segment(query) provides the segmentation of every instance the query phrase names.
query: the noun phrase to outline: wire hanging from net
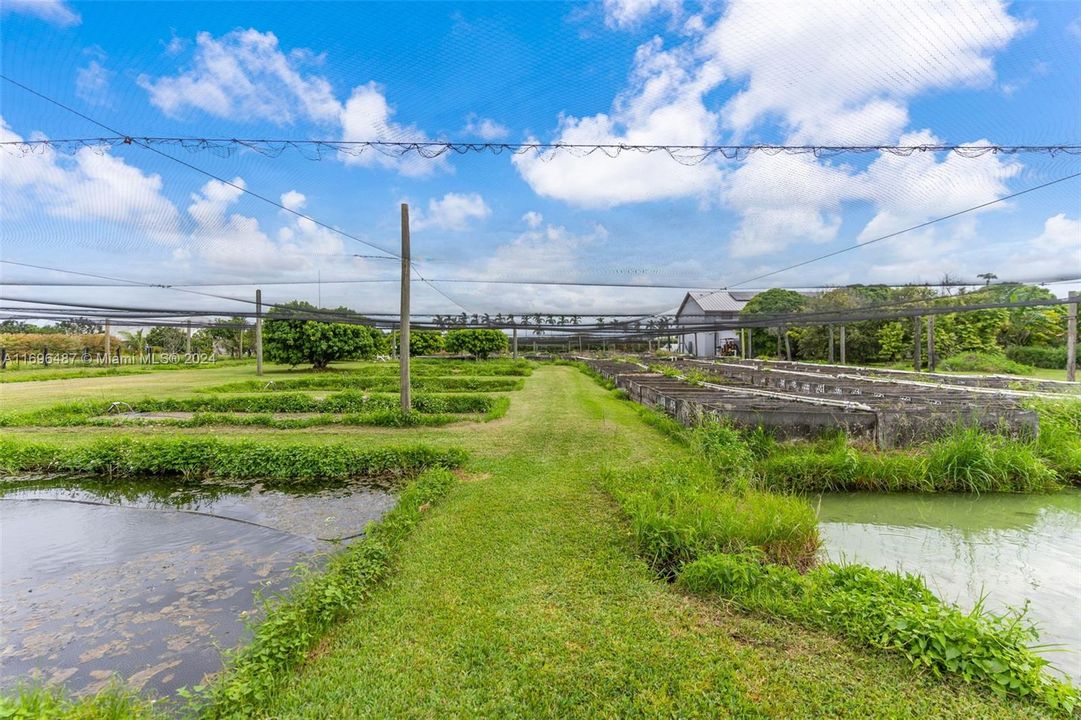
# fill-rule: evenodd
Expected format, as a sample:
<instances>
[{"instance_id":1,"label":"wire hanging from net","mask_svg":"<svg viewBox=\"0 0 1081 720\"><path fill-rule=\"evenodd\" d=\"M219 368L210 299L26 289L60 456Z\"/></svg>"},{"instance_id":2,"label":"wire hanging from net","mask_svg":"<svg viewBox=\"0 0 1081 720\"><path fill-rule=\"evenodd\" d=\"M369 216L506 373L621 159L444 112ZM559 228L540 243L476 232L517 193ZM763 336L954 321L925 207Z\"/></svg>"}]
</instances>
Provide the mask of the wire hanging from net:
<instances>
[{"instance_id":1,"label":"wire hanging from net","mask_svg":"<svg viewBox=\"0 0 1081 720\"><path fill-rule=\"evenodd\" d=\"M126 145L178 147L190 152L210 152L225 158L245 149L274 159L291 150L310 160L332 159L341 155L356 156L372 152L395 158L414 155L427 159L435 159L448 154L522 155L531 153L553 157L558 154L586 157L598 155L614 158L626 153L665 154L682 165L695 166L716 155L728 160L742 160L754 154L775 155L812 155L819 158L851 154L884 153L902 157L925 153L949 152L966 158L976 158L988 155L1081 155L1081 145L1070 144L1010 145L991 144L835 145L739 144L705 144L701 145L608 143L485 142L385 140L285 139L255 138L220 138L112 135L108 136L50 139L26 139L0 142L0 147L25 155L50 151L72 153L87 148L103 151Z\"/></svg>"}]
</instances>

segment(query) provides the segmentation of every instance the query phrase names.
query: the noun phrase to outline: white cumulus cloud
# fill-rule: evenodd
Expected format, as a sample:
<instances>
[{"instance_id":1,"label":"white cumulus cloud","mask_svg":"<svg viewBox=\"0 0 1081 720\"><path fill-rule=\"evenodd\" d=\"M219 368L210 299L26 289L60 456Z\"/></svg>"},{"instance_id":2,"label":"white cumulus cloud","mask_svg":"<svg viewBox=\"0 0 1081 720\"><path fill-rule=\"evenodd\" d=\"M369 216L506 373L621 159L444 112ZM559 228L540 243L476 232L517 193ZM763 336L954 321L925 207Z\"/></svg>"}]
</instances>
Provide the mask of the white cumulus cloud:
<instances>
[{"instance_id":1,"label":"white cumulus cloud","mask_svg":"<svg viewBox=\"0 0 1081 720\"><path fill-rule=\"evenodd\" d=\"M638 47L629 89L616 99L611 112L582 118L563 116L556 142L571 144L647 145L656 143L697 145L711 143L718 131L718 116L706 107L704 97L720 80L717 67L712 63L696 64L689 47L665 50L659 37ZM721 174L713 163L687 166L674 161L662 151L648 154L626 150L614 158L599 152L584 157L563 150L549 153L525 153L513 156L513 164L536 193L578 205L608 207L622 204L677 197L700 196L716 187Z\"/></svg>"},{"instance_id":2,"label":"white cumulus cloud","mask_svg":"<svg viewBox=\"0 0 1081 720\"><path fill-rule=\"evenodd\" d=\"M705 38L701 50L717 60L729 76L747 82L746 87L724 106L725 124L738 132L746 132L765 119L779 117L793 141L827 143L869 143L893 141L908 122L907 100L930 90L960 87L987 87L994 81L993 55L1029 26L1009 14L1006 3L999 0L978 0L974 3L946 3L924 0L895 4L847 0L796 3L753 0L734 0Z\"/></svg>"},{"instance_id":3,"label":"white cumulus cloud","mask_svg":"<svg viewBox=\"0 0 1081 720\"><path fill-rule=\"evenodd\" d=\"M176 116L189 107L215 116L243 120L265 120L279 125L290 124L302 118L321 123L335 122L342 110L329 82L319 75L302 73L301 65L306 55L284 54L274 33L240 28L217 38L204 31L197 35L193 64L176 75L154 79L144 74L139 76L138 83L149 93L151 102L169 116Z\"/></svg>"},{"instance_id":4,"label":"white cumulus cloud","mask_svg":"<svg viewBox=\"0 0 1081 720\"><path fill-rule=\"evenodd\" d=\"M139 230L142 235L158 242L175 242L179 218L178 210L163 194L163 182L159 175L147 173L106 152L91 148L82 148L69 157L47 149L23 155L13 152L0 152L0 174L4 178L3 215L12 216L34 211L83 222L102 221ZM0 139L7 142L17 142L23 140L0 116Z\"/></svg>"},{"instance_id":5,"label":"white cumulus cloud","mask_svg":"<svg viewBox=\"0 0 1081 720\"><path fill-rule=\"evenodd\" d=\"M30 15L59 26L74 26L81 23L81 16L75 11L63 0L0 0L0 9L5 14L12 12Z\"/></svg>"},{"instance_id":6,"label":"white cumulus cloud","mask_svg":"<svg viewBox=\"0 0 1081 720\"><path fill-rule=\"evenodd\" d=\"M479 117L475 113L467 117L463 132L467 135L476 136L486 141L496 141L504 139L510 134L510 130L504 125L492 119Z\"/></svg>"},{"instance_id":7,"label":"white cumulus cloud","mask_svg":"<svg viewBox=\"0 0 1081 720\"><path fill-rule=\"evenodd\" d=\"M479 193L457 193L449 192L439 199L430 199L426 211L415 210L410 224L415 230L434 229L457 231L468 229L473 222L486 219L492 212Z\"/></svg>"}]
</instances>

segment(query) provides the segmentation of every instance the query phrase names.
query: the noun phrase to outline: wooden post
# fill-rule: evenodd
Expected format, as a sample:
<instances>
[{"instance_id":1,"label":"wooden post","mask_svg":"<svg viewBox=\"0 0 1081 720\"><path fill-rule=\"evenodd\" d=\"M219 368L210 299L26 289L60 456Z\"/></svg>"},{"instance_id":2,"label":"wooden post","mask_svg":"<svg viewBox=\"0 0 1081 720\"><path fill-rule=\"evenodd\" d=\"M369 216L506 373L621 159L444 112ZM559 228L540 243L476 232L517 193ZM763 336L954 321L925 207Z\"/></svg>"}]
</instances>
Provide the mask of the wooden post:
<instances>
[{"instance_id":1,"label":"wooden post","mask_svg":"<svg viewBox=\"0 0 1081 720\"><path fill-rule=\"evenodd\" d=\"M846 364L846 328L843 323L840 327L840 336L839 340L840 344L840 362L842 365Z\"/></svg>"},{"instance_id":2,"label":"wooden post","mask_svg":"<svg viewBox=\"0 0 1081 720\"><path fill-rule=\"evenodd\" d=\"M192 334L191 323L191 319L189 318L186 324L186 330L185 353L190 360L191 352L191 344Z\"/></svg>"},{"instance_id":3,"label":"wooden post","mask_svg":"<svg viewBox=\"0 0 1081 720\"><path fill-rule=\"evenodd\" d=\"M747 341L748 339L747 348L747 358L754 358L753 349L753 328L747 328Z\"/></svg>"},{"instance_id":4,"label":"wooden post","mask_svg":"<svg viewBox=\"0 0 1081 720\"><path fill-rule=\"evenodd\" d=\"M834 329L833 324L829 324L828 329L829 346L828 355L828 361L833 364L834 360Z\"/></svg>"},{"instance_id":5,"label":"wooden post","mask_svg":"<svg viewBox=\"0 0 1081 720\"><path fill-rule=\"evenodd\" d=\"M256 368L258 377L263 375L263 356L262 333L262 312L261 289L256 289L256 315L255 334L256 356ZM190 323L189 325L189 334L190 332Z\"/></svg>"},{"instance_id":6,"label":"wooden post","mask_svg":"<svg viewBox=\"0 0 1081 720\"><path fill-rule=\"evenodd\" d=\"M927 359L929 372L935 372L937 361L934 344L935 320L935 315L930 315L927 319Z\"/></svg>"},{"instance_id":7,"label":"wooden post","mask_svg":"<svg viewBox=\"0 0 1081 720\"><path fill-rule=\"evenodd\" d=\"M512 328L512 355L513 359L518 359L518 337L517 328L516 326Z\"/></svg>"},{"instance_id":8,"label":"wooden post","mask_svg":"<svg viewBox=\"0 0 1081 720\"><path fill-rule=\"evenodd\" d=\"M1068 381L1074 382L1076 378L1077 334L1077 318L1078 300L1081 299L1075 291L1069 291L1067 339L1067 356L1066 375Z\"/></svg>"},{"instance_id":9,"label":"wooden post","mask_svg":"<svg viewBox=\"0 0 1081 720\"><path fill-rule=\"evenodd\" d=\"M401 409L403 413L411 412L410 371L410 245L409 212L408 204L401 203L401 278L399 352L400 374L400 393Z\"/></svg>"},{"instance_id":10,"label":"wooden post","mask_svg":"<svg viewBox=\"0 0 1081 720\"><path fill-rule=\"evenodd\" d=\"M913 316L913 358L914 370L921 373L922 367L920 327L921 329L920 316Z\"/></svg>"},{"instance_id":11,"label":"wooden post","mask_svg":"<svg viewBox=\"0 0 1081 720\"><path fill-rule=\"evenodd\" d=\"M105 364L107 365L111 364L111 358L110 354L111 348L111 332L110 321L107 317L104 324L104 331L105 335L104 340L104 348Z\"/></svg>"}]
</instances>

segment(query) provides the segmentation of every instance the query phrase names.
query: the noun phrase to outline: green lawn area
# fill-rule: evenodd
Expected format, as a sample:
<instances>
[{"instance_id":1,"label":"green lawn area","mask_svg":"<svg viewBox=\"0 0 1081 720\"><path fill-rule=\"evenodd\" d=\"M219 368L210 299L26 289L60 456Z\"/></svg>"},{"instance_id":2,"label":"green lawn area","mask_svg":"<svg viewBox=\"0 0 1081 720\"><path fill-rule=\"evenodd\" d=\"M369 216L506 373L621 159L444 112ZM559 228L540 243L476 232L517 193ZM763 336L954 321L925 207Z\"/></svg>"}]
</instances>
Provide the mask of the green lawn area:
<instances>
[{"instance_id":1,"label":"green lawn area","mask_svg":"<svg viewBox=\"0 0 1081 720\"><path fill-rule=\"evenodd\" d=\"M233 428L174 430L131 428L122 433L261 438L269 442L353 442L359 445L423 444L465 448L472 456L449 495L432 508L404 545L389 580L317 645L304 665L282 679L278 691L251 716L281 718L448 717L1023 718L1048 716L1038 707L996 698L983 689L925 675L895 656L847 645L831 636L772 618L750 615L683 593L655 577L635 554L625 517L599 485L602 471L680 457L689 451L646 424L635 410L573 367L543 366L513 396L507 416L485 424L465 423L436 428L364 428L329 426L298 431ZM36 408L72 399L105 399L120 395L182 397L206 385L252 378L253 366L0 385L4 407ZM41 440L78 443L98 433L118 434L115 428L5 429Z\"/></svg>"},{"instance_id":2,"label":"green lawn area","mask_svg":"<svg viewBox=\"0 0 1081 720\"><path fill-rule=\"evenodd\" d=\"M614 504L597 487L598 472L612 464L629 465L684 451L642 422L629 403L620 402L573 368L550 367L538 370L515 399L507 418L460 435L454 429L421 431L426 436L452 435L475 455L461 483L438 505L406 545L393 578L356 615L332 632L261 713L271 717L810 717L1039 717L1040 711L996 700L980 690L923 677L900 661L874 652L853 649L827 636L783 623L746 616L677 592L655 578L633 554L625 524Z\"/></svg>"}]
</instances>

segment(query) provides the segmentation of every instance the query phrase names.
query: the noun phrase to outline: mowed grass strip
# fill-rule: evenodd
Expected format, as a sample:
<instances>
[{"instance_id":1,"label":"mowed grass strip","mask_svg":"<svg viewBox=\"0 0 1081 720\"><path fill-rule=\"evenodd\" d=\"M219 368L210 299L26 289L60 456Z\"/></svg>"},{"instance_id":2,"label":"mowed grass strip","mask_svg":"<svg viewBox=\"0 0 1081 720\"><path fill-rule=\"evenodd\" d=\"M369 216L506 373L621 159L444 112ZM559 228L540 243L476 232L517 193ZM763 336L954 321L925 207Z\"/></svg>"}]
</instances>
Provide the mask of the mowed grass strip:
<instances>
[{"instance_id":1,"label":"mowed grass strip","mask_svg":"<svg viewBox=\"0 0 1081 720\"><path fill-rule=\"evenodd\" d=\"M636 559L628 525L610 497L600 489L600 474L658 460L687 460L686 450L645 424L634 409L571 368L551 367L538 370L501 424L479 427L466 444L477 449L461 480L403 547L392 576L354 615L330 632L295 675L285 677L265 706L251 709L252 716L283 718L368 717L734 717L1016 718L1045 716L1041 709L997 699L970 687L921 676L906 663L877 652L850 647L825 634L739 614L686 595L656 579L644 562Z\"/></svg>"},{"instance_id":2,"label":"mowed grass strip","mask_svg":"<svg viewBox=\"0 0 1081 720\"><path fill-rule=\"evenodd\" d=\"M299 390L365 390L381 392L396 392L401 388L397 377L356 375L336 373L272 380L251 380L225 384L206 388L208 393L253 392L285 392ZM524 378L500 376L423 376L411 378L411 389L420 392L504 392L521 390L524 385Z\"/></svg>"}]
</instances>

